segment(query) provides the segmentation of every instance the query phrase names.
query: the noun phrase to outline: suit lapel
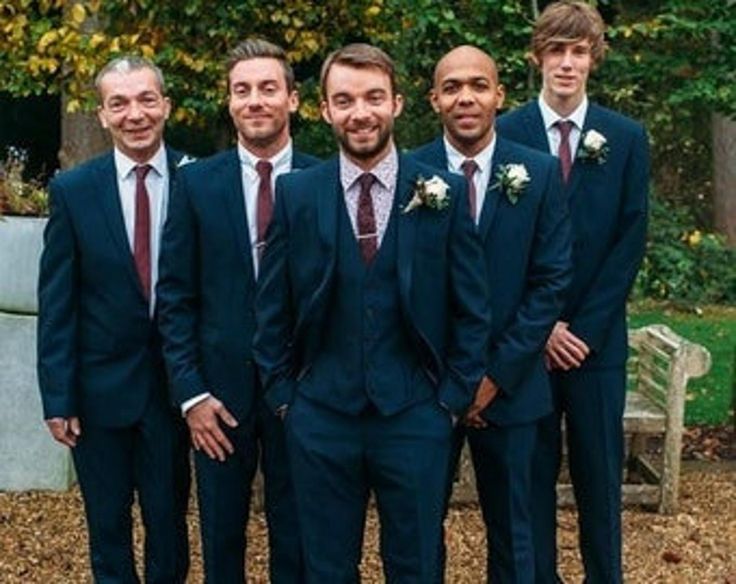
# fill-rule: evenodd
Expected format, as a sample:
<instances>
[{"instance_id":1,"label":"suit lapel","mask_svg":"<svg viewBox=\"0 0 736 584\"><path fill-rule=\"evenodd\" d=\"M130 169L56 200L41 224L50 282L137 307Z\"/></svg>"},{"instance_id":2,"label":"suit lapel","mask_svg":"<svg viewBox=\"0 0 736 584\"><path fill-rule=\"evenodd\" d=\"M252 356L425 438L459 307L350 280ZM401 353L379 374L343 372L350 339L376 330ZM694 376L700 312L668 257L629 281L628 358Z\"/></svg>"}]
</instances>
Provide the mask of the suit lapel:
<instances>
[{"instance_id":1,"label":"suit lapel","mask_svg":"<svg viewBox=\"0 0 736 584\"><path fill-rule=\"evenodd\" d=\"M507 141L496 134L496 144L491 163L491 171L487 188L483 207L480 218L478 230L481 238L484 242L487 236L501 198L504 194L497 178L496 178L501 166L510 162L510 155Z\"/></svg>"},{"instance_id":2,"label":"suit lapel","mask_svg":"<svg viewBox=\"0 0 736 584\"><path fill-rule=\"evenodd\" d=\"M113 153L103 159L97 169L99 182L102 186L99 199L104 216L114 244L124 261L127 270L135 285L143 297L144 293L138 276L133 255L128 239L118 186L117 173Z\"/></svg>"},{"instance_id":3,"label":"suit lapel","mask_svg":"<svg viewBox=\"0 0 736 584\"><path fill-rule=\"evenodd\" d=\"M540 150L546 153L550 153L550 146L540 108L537 101L533 101L524 107L523 114L526 129L529 139L528 143L530 147Z\"/></svg>"},{"instance_id":4,"label":"suit lapel","mask_svg":"<svg viewBox=\"0 0 736 584\"><path fill-rule=\"evenodd\" d=\"M418 208L409 213L402 212L412 197L416 179L420 173L412 158L399 154L399 167L395 195L396 199L393 212L397 213L398 252L397 263L401 298L403 299L406 308L410 307L412 271L414 250L418 218L420 214ZM428 175L423 178L430 178Z\"/></svg>"},{"instance_id":5,"label":"suit lapel","mask_svg":"<svg viewBox=\"0 0 736 584\"><path fill-rule=\"evenodd\" d=\"M573 163L570 175L569 183L567 186L567 191L572 199L580 184L581 177L585 172L584 166L590 163L577 159L577 154L582 144L582 140L585 133L591 129L595 129L604 134L605 133L603 129L604 123L600 115L600 111L593 103L589 103L579 141L577 150L573 155Z\"/></svg>"},{"instance_id":6,"label":"suit lapel","mask_svg":"<svg viewBox=\"0 0 736 584\"><path fill-rule=\"evenodd\" d=\"M337 217L340 198L344 196L340 180L339 159L335 156L329 163L324 166L324 192L316 197L317 205L317 215L319 236L322 247L318 252L324 253L327 264L322 278L314 294L319 295L328 289L333 275L336 261L337 231Z\"/></svg>"},{"instance_id":7,"label":"suit lapel","mask_svg":"<svg viewBox=\"0 0 736 584\"><path fill-rule=\"evenodd\" d=\"M235 233L236 241L250 278L254 280L252 249L248 229L248 219L243 188L241 165L237 149L232 149L225 161L225 167L222 179L227 186L226 195L226 200L228 215Z\"/></svg>"}]
</instances>

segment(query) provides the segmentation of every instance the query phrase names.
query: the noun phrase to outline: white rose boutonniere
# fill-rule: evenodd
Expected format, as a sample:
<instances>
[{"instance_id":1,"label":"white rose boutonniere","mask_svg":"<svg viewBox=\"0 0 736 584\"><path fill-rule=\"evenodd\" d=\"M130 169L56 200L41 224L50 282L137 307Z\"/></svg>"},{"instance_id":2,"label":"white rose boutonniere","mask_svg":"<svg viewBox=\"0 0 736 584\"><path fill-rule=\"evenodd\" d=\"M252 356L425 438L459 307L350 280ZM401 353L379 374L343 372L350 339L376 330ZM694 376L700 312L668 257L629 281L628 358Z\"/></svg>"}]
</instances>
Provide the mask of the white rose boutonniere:
<instances>
[{"instance_id":1,"label":"white rose boutonniere","mask_svg":"<svg viewBox=\"0 0 736 584\"><path fill-rule=\"evenodd\" d=\"M185 154L182 157L177 164L177 168L179 168L196 161L196 158L190 156Z\"/></svg>"},{"instance_id":2,"label":"white rose boutonniere","mask_svg":"<svg viewBox=\"0 0 736 584\"><path fill-rule=\"evenodd\" d=\"M421 175L416 179L412 197L403 210L403 213L408 213L421 206L440 211L448 207L450 201L449 192L449 185L438 176L435 175L429 179L424 179Z\"/></svg>"},{"instance_id":3,"label":"white rose boutonniere","mask_svg":"<svg viewBox=\"0 0 736 584\"><path fill-rule=\"evenodd\" d=\"M496 178L498 182L493 186L500 186L511 204L516 204L530 182L530 178L526 167L522 164L512 164L506 164L501 166L496 174Z\"/></svg>"},{"instance_id":4,"label":"white rose boutonniere","mask_svg":"<svg viewBox=\"0 0 736 584\"><path fill-rule=\"evenodd\" d=\"M584 133L581 139L576 158L585 161L594 162L598 164L603 164L608 156L609 148L607 140L605 136L593 128Z\"/></svg>"}]
</instances>

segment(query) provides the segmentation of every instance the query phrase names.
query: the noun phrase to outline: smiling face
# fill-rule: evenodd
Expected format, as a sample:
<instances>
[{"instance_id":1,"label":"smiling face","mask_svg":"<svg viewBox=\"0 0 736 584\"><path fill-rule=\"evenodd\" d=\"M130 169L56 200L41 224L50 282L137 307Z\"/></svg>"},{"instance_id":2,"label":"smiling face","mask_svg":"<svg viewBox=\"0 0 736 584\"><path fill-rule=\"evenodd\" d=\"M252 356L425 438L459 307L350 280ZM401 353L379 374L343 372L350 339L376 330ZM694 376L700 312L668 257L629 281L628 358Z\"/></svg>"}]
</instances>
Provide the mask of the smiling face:
<instances>
[{"instance_id":1,"label":"smiling face","mask_svg":"<svg viewBox=\"0 0 736 584\"><path fill-rule=\"evenodd\" d=\"M492 141L496 111L502 106L504 98L504 89L498 82L497 70L494 62L488 55L473 47L460 47L450 52L438 62L435 72L434 86L430 93L430 101L434 110L440 115L448 140L462 153L470 157L476 155Z\"/></svg>"},{"instance_id":2,"label":"smiling face","mask_svg":"<svg viewBox=\"0 0 736 584\"><path fill-rule=\"evenodd\" d=\"M549 44L538 58L543 82L542 92L546 102L557 111L571 112L581 103L586 92L588 77L594 65L591 49L591 44L588 39L568 42L554 42Z\"/></svg>"},{"instance_id":3,"label":"smiling face","mask_svg":"<svg viewBox=\"0 0 736 584\"><path fill-rule=\"evenodd\" d=\"M169 99L162 94L162 89L154 71L145 67L123 72L113 70L104 75L99 82L99 91L101 104L98 108L98 117L103 127L110 132L114 145L124 154L136 162L143 163L147 161L154 155L161 145L165 122L169 115L171 106Z\"/></svg>"},{"instance_id":4,"label":"smiling face","mask_svg":"<svg viewBox=\"0 0 736 584\"><path fill-rule=\"evenodd\" d=\"M387 155L393 144L392 137L394 121L401 113L403 106L403 97L394 93L389 75L377 67L357 67L336 63L330 67L325 79L324 90L325 95L321 105L323 119L331 125L343 152L354 162L363 169L369 169Z\"/></svg>"},{"instance_id":5,"label":"smiling face","mask_svg":"<svg viewBox=\"0 0 736 584\"><path fill-rule=\"evenodd\" d=\"M283 65L276 59L268 57L259 57L240 61L234 65L229 74L229 112L238 133L238 139L242 145L255 154L262 157L269 157L281 150L289 141L289 115L296 111L299 103L297 91L288 89Z\"/></svg>"}]
</instances>

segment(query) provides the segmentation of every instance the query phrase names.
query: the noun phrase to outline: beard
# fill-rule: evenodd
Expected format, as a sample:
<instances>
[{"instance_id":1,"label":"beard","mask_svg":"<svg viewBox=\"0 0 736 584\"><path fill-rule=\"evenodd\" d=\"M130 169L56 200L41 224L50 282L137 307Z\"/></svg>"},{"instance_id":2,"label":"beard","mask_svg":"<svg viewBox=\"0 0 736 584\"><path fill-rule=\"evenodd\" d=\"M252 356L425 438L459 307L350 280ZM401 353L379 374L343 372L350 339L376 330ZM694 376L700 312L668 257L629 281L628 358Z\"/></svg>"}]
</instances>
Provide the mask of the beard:
<instances>
[{"instance_id":1,"label":"beard","mask_svg":"<svg viewBox=\"0 0 736 584\"><path fill-rule=\"evenodd\" d=\"M389 124L381 127L375 140L371 142L357 142L351 141L350 134L338 128L333 127L333 131L342 150L352 159L358 161L370 161L376 158L386 150L392 138L393 124Z\"/></svg>"}]
</instances>

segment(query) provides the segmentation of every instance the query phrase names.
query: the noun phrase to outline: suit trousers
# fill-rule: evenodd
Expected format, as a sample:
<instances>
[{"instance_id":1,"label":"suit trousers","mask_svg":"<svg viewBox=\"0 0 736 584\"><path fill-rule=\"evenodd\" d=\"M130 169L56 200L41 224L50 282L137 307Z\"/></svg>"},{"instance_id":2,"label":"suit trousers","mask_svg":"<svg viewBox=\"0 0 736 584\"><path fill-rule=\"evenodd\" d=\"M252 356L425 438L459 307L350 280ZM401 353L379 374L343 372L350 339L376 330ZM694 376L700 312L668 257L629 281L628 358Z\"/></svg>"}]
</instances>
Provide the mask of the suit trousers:
<instances>
[{"instance_id":1,"label":"suit trousers","mask_svg":"<svg viewBox=\"0 0 736 584\"><path fill-rule=\"evenodd\" d=\"M554 582L558 580L556 572L557 551L556 544L556 485L561 463L561 418L565 418L569 464L578 513L581 551L587 582L594 584L622 583L621 550L621 487L623 468L623 415L625 404L626 378L624 367L552 373L552 383L555 408L554 413L540 421L533 467L533 517L536 582Z\"/></svg>"},{"instance_id":2,"label":"suit trousers","mask_svg":"<svg viewBox=\"0 0 736 584\"><path fill-rule=\"evenodd\" d=\"M164 401L151 398L141 419L132 426L113 428L95 426L94 421L82 420L82 432L77 445L71 450L84 502L89 532L91 565L95 583L124 584L139 582L135 567L133 551L131 508L137 491L145 533L145 582L150 583L185 583L189 562L186 517L190 483L188 442L184 424Z\"/></svg>"},{"instance_id":3,"label":"suit trousers","mask_svg":"<svg viewBox=\"0 0 736 584\"><path fill-rule=\"evenodd\" d=\"M342 584L358 582L366 510L370 493L374 492L381 530L381 551L386 583L428 584L442 581L439 557L441 546L445 488L449 464L452 424L450 415L433 400L426 400L392 416L382 416L372 407L357 417L338 412L298 394L288 411L285 421L287 443L293 476L299 477L299 486L296 490L297 509L305 558L307 582L311 584Z\"/></svg>"},{"instance_id":4,"label":"suit trousers","mask_svg":"<svg viewBox=\"0 0 736 584\"><path fill-rule=\"evenodd\" d=\"M206 584L233 584L246 582L245 564L246 530L249 514L253 480L257 466L258 456L255 420L251 418L242 421L235 429L221 424L222 429L233 445L235 451L223 461L214 460L202 451L195 451L195 460L205 578Z\"/></svg>"}]
</instances>

